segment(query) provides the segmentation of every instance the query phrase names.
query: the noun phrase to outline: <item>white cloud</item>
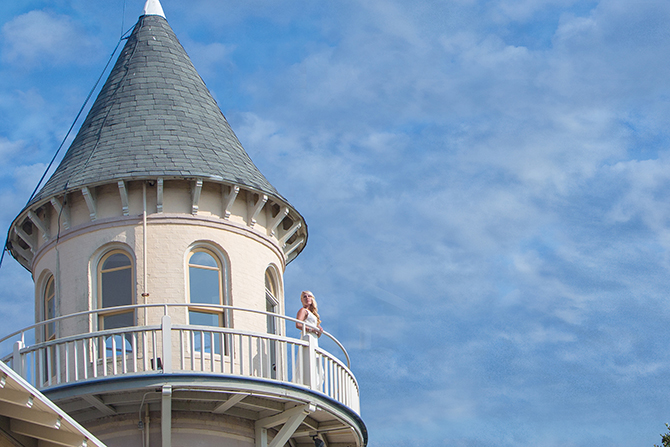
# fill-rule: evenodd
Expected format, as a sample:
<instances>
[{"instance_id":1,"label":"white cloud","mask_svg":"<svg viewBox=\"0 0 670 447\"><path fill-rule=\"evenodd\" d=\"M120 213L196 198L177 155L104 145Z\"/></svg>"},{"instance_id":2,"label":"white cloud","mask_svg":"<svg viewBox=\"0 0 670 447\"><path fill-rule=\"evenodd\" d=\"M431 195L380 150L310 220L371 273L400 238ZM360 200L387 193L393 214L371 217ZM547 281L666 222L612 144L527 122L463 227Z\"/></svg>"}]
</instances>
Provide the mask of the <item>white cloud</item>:
<instances>
[{"instance_id":1,"label":"white cloud","mask_svg":"<svg viewBox=\"0 0 670 447\"><path fill-rule=\"evenodd\" d=\"M205 79L214 77L234 67L231 55L235 49L235 45L228 45L218 42L214 42L206 44L200 43L188 38L181 38L180 40L187 52L198 72Z\"/></svg>"},{"instance_id":2,"label":"white cloud","mask_svg":"<svg viewBox=\"0 0 670 447\"><path fill-rule=\"evenodd\" d=\"M4 166L8 166L12 161L13 163L15 157L20 154L21 151L24 147L24 142L20 141L11 141L4 137L0 137L0 165Z\"/></svg>"},{"instance_id":3,"label":"white cloud","mask_svg":"<svg viewBox=\"0 0 670 447\"><path fill-rule=\"evenodd\" d=\"M536 347L549 343L573 343L579 341L575 334L549 327L545 327L534 324L524 332L504 333L498 334L501 338L512 341L525 351L538 349Z\"/></svg>"},{"instance_id":4,"label":"white cloud","mask_svg":"<svg viewBox=\"0 0 670 447\"><path fill-rule=\"evenodd\" d=\"M4 25L2 29L3 41L2 60L15 66L30 68L69 64L88 64L91 59L97 60L100 49L95 41L67 16L41 10L34 10L25 14L18 16Z\"/></svg>"},{"instance_id":5,"label":"white cloud","mask_svg":"<svg viewBox=\"0 0 670 447\"><path fill-rule=\"evenodd\" d=\"M285 129L277 123L250 113L239 114L240 121L236 130L252 158L274 167L275 175L283 180L292 179L295 186L311 191L321 200L335 200L339 202L362 196L369 184L381 181L375 176L362 171L359 167L364 157L351 146L347 138L325 132L312 132L300 135L293 131ZM335 153L331 152L334 144L336 146Z\"/></svg>"},{"instance_id":6,"label":"white cloud","mask_svg":"<svg viewBox=\"0 0 670 447\"><path fill-rule=\"evenodd\" d=\"M619 183L625 187L624 193L613 205L605 217L612 222L619 223L624 223L636 218L640 218L652 229L657 232L662 232L666 229L667 223L670 219L670 206L666 200L665 193L670 185L670 164L665 155L663 159L649 160L631 160L619 162L612 166L607 173L610 181Z\"/></svg>"},{"instance_id":7,"label":"white cloud","mask_svg":"<svg viewBox=\"0 0 670 447\"><path fill-rule=\"evenodd\" d=\"M25 196L26 200L30 197L30 195L37 185L37 183L43 174L47 164L39 163L31 165L24 165L15 167L14 171L15 185L18 195Z\"/></svg>"},{"instance_id":8,"label":"white cloud","mask_svg":"<svg viewBox=\"0 0 670 447\"><path fill-rule=\"evenodd\" d=\"M544 9L553 8L558 8L565 9L579 2L576 0L502 0L493 3L494 16L499 20L504 19L525 22L532 18L538 12Z\"/></svg>"},{"instance_id":9,"label":"white cloud","mask_svg":"<svg viewBox=\"0 0 670 447\"><path fill-rule=\"evenodd\" d=\"M16 330L28 326L34 322L34 310L32 304L34 301L34 285L30 273L21 266L13 259L9 253L6 253L0 271L0 283L4 285L3 289L2 306L0 306L0 319L3 323L3 331L0 337L3 337ZM1 352L5 353L11 350L11 346L4 345Z\"/></svg>"}]
</instances>

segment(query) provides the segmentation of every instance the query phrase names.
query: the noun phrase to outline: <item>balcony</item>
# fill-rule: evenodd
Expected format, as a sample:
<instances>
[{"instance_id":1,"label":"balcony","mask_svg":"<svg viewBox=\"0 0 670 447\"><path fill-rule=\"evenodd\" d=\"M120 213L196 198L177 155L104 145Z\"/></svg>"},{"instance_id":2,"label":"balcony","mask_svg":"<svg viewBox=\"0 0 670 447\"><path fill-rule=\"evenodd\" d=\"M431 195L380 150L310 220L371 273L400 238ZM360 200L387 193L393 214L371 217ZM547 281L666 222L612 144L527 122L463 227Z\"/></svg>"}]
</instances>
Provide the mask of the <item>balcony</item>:
<instances>
[{"instance_id":1,"label":"balcony","mask_svg":"<svg viewBox=\"0 0 670 447\"><path fill-rule=\"evenodd\" d=\"M300 339L279 335L223 327L201 326L174 323L178 321L187 321L184 317L189 310L219 311L234 322L241 318L254 318L258 321L273 319L281 334L286 334L285 327L295 325L296 319L277 314L228 306L198 306L182 304L149 304L95 310L67 315L38 323L0 338L0 348L10 352L1 359L39 390L49 391L65 385L91 383L95 381L122 377L127 378L164 374L206 375L210 378L245 378L295 387L323 395L353 410L356 414L360 413L358 384L350 369L349 357L341 342L325 331L321 339L336 348L336 356L317 345L316 338L305 335L305 324ZM94 330L102 317L110 312L144 314L144 321L160 323L105 330ZM47 327L57 327L61 333L73 334L46 341L38 341Z\"/></svg>"}]
</instances>

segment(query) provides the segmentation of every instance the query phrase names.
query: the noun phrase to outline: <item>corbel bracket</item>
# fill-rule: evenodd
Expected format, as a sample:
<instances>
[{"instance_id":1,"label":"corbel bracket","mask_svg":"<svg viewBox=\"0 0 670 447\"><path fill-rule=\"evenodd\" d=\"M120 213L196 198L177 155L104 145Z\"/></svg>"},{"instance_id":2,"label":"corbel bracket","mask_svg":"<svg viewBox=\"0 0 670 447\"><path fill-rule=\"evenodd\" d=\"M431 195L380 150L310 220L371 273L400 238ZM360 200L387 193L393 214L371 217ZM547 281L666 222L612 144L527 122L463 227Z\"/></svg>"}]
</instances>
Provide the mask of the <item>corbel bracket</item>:
<instances>
[{"instance_id":1,"label":"corbel bracket","mask_svg":"<svg viewBox=\"0 0 670 447\"><path fill-rule=\"evenodd\" d=\"M290 245L285 247L285 255L287 258L306 241L304 237L301 237L297 239Z\"/></svg>"},{"instance_id":2,"label":"corbel bracket","mask_svg":"<svg viewBox=\"0 0 670 447\"><path fill-rule=\"evenodd\" d=\"M192 212L191 210L192 215L198 214L199 204L200 197L203 184L203 179L197 179L194 184L192 196Z\"/></svg>"},{"instance_id":3,"label":"corbel bracket","mask_svg":"<svg viewBox=\"0 0 670 447\"><path fill-rule=\"evenodd\" d=\"M287 206L283 206L280 210L278 214L273 218L268 226L268 233L271 237L275 235L276 229L288 214L289 210Z\"/></svg>"},{"instance_id":4,"label":"corbel bracket","mask_svg":"<svg viewBox=\"0 0 670 447\"><path fill-rule=\"evenodd\" d=\"M87 187L82 187L81 191L83 195L89 211L90 218L93 222L97 218L96 203L94 192Z\"/></svg>"},{"instance_id":5,"label":"corbel bracket","mask_svg":"<svg viewBox=\"0 0 670 447\"><path fill-rule=\"evenodd\" d=\"M35 244L34 237L33 237L29 235L21 228L17 226L18 227L14 227L15 234L27 244L31 251L32 252L34 253L35 249Z\"/></svg>"},{"instance_id":6,"label":"corbel bracket","mask_svg":"<svg viewBox=\"0 0 670 447\"><path fill-rule=\"evenodd\" d=\"M122 211L124 216L129 216L129 207L128 196L126 186L124 181L120 180L119 182L118 180L118 186L122 204Z\"/></svg>"},{"instance_id":7,"label":"corbel bracket","mask_svg":"<svg viewBox=\"0 0 670 447\"><path fill-rule=\"evenodd\" d=\"M257 223L256 219L261 210L265 204L268 200L268 196L264 194L262 195L258 194L258 199L254 204L254 198L255 194L249 193L248 206L248 226L252 227Z\"/></svg>"},{"instance_id":8,"label":"corbel bracket","mask_svg":"<svg viewBox=\"0 0 670 447\"><path fill-rule=\"evenodd\" d=\"M48 230L44 221L37 216L32 210L28 210L28 217L35 226L41 231L44 241L49 241L49 235Z\"/></svg>"},{"instance_id":9,"label":"corbel bracket","mask_svg":"<svg viewBox=\"0 0 670 447\"><path fill-rule=\"evenodd\" d=\"M287 240L297 232L299 228L301 228L302 224L300 221L296 221L279 240L280 246L284 247L286 243Z\"/></svg>"},{"instance_id":10,"label":"corbel bracket","mask_svg":"<svg viewBox=\"0 0 670 447\"><path fill-rule=\"evenodd\" d=\"M29 263L31 263L33 258L33 253L32 249L29 251L22 248L16 244L13 244L12 249L13 250L15 251L21 256Z\"/></svg>"},{"instance_id":11,"label":"corbel bracket","mask_svg":"<svg viewBox=\"0 0 670 447\"><path fill-rule=\"evenodd\" d=\"M69 208L61 203L61 201L55 197L51 198L50 202L55 210L57 214L60 218L64 229L68 230L70 226L69 219Z\"/></svg>"},{"instance_id":12,"label":"corbel bracket","mask_svg":"<svg viewBox=\"0 0 670 447\"><path fill-rule=\"evenodd\" d=\"M163 213L163 178L158 178L157 181L157 203L156 207L157 209L157 213Z\"/></svg>"},{"instance_id":13,"label":"corbel bracket","mask_svg":"<svg viewBox=\"0 0 670 447\"><path fill-rule=\"evenodd\" d=\"M231 185L229 193L223 196L223 214L224 219L228 219L231 214L231 210L232 206L238 195L240 191L240 187L236 185Z\"/></svg>"}]
</instances>

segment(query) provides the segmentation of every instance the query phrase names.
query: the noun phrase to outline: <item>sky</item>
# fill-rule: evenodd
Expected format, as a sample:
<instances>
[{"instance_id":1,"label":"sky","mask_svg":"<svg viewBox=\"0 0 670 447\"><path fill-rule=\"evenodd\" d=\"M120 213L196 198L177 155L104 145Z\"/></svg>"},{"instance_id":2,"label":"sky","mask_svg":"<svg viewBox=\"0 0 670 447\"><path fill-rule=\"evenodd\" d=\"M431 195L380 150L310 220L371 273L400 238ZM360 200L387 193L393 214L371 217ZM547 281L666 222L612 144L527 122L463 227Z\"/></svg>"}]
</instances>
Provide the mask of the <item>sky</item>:
<instances>
[{"instance_id":1,"label":"sky","mask_svg":"<svg viewBox=\"0 0 670 447\"><path fill-rule=\"evenodd\" d=\"M666 343L670 335L670 127L670 1L581 0L248 0L161 0L167 18L248 153L269 180L305 218L310 231L307 247L285 272L286 308L298 310L301 289L315 292L324 327L347 346L360 387L362 416L369 431L369 446L590 446L653 446L670 420L670 359ZM27 201L124 31L135 25L145 1L15 0L0 3L0 231L4 232ZM0 319L4 333L33 323L32 277L8 256L0 269Z\"/></svg>"}]
</instances>

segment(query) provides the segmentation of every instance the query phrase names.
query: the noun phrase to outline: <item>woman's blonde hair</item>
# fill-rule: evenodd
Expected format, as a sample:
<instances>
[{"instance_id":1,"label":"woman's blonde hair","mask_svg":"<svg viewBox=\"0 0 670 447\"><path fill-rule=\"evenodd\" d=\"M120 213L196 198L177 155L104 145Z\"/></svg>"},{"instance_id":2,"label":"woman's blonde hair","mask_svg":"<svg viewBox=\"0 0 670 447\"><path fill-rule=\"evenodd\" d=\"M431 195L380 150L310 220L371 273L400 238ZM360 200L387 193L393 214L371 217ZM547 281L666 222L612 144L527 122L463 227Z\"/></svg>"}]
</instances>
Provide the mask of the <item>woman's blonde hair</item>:
<instances>
[{"instance_id":1,"label":"woman's blonde hair","mask_svg":"<svg viewBox=\"0 0 670 447\"><path fill-rule=\"evenodd\" d=\"M308 310L315 316L317 320L317 324L321 324L321 320L320 317L318 313L318 307L316 299L311 291L306 290L301 292L301 299L302 299L303 294L307 293L311 295L312 299L312 303Z\"/></svg>"}]
</instances>

